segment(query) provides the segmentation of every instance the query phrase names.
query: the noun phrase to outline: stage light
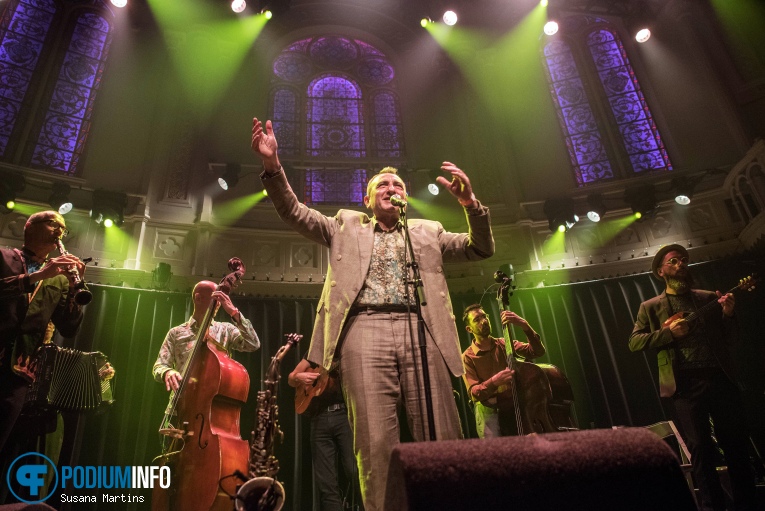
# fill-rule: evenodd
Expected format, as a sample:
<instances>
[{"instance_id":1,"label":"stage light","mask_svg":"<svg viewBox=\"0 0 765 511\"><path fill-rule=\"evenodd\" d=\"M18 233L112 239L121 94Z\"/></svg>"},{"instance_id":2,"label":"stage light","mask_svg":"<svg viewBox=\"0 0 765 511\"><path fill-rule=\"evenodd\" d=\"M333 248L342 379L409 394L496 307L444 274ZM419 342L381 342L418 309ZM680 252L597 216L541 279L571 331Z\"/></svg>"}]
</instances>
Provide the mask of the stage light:
<instances>
[{"instance_id":1,"label":"stage light","mask_svg":"<svg viewBox=\"0 0 765 511\"><path fill-rule=\"evenodd\" d=\"M114 7L122 8L126 6L127 2L127 0L111 0L112 5L116 6Z\"/></svg>"},{"instance_id":2,"label":"stage light","mask_svg":"<svg viewBox=\"0 0 765 511\"><path fill-rule=\"evenodd\" d=\"M223 190L227 190L232 187L235 187L239 180L239 175L241 171L241 165L234 163L227 163L226 168L223 174L218 179L219 184Z\"/></svg>"},{"instance_id":3,"label":"stage light","mask_svg":"<svg viewBox=\"0 0 765 511\"><path fill-rule=\"evenodd\" d=\"M672 184L675 191L675 202L680 205L686 205L690 204L693 194L693 190L696 183L690 179L685 177L680 177L673 179Z\"/></svg>"},{"instance_id":4,"label":"stage light","mask_svg":"<svg viewBox=\"0 0 765 511\"><path fill-rule=\"evenodd\" d=\"M93 192L93 205L90 214L91 218L98 224L108 228L114 226L122 226L124 222L124 211L127 205L127 197L126 193L109 191L101 189L98 189Z\"/></svg>"},{"instance_id":5,"label":"stage light","mask_svg":"<svg viewBox=\"0 0 765 511\"><path fill-rule=\"evenodd\" d=\"M552 20L547 22L544 26L543 30L546 35L551 36L557 33L559 28L558 23Z\"/></svg>"},{"instance_id":6,"label":"stage light","mask_svg":"<svg viewBox=\"0 0 765 511\"><path fill-rule=\"evenodd\" d=\"M4 208L3 212L7 213L15 209L17 196L20 193L26 188L26 182L24 177L19 174L0 174L0 204Z\"/></svg>"},{"instance_id":7,"label":"stage light","mask_svg":"<svg viewBox=\"0 0 765 511\"><path fill-rule=\"evenodd\" d=\"M437 183L437 178L443 175L443 172L439 169L427 169L427 189L429 193L435 196L439 194L440 189ZM420 170L426 170L425 168Z\"/></svg>"},{"instance_id":8,"label":"stage light","mask_svg":"<svg viewBox=\"0 0 765 511\"><path fill-rule=\"evenodd\" d=\"M232 12L239 13L243 12L246 7L246 1L244 0L232 0L231 5Z\"/></svg>"},{"instance_id":9,"label":"stage light","mask_svg":"<svg viewBox=\"0 0 765 511\"><path fill-rule=\"evenodd\" d=\"M655 197L655 188L651 185L643 185L629 188L625 192L625 201L631 208L636 218L641 219L655 212L657 205Z\"/></svg>"},{"instance_id":10,"label":"stage light","mask_svg":"<svg viewBox=\"0 0 765 511\"><path fill-rule=\"evenodd\" d=\"M425 17L421 19L420 24L423 28L426 28L430 23L434 23L433 22L430 18L426 17Z\"/></svg>"},{"instance_id":11,"label":"stage light","mask_svg":"<svg viewBox=\"0 0 765 511\"><path fill-rule=\"evenodd\" d=\"M565 232L572 228L579 220L579 217L575 214L572 200L566 198L562 199L551 199L546 201L544 205L544 211L548 219L548 226L551 231Z\"/></svg>"},{"instance_id":12,"label":"stage light","mask_svg":"<svg viewBox=\"0 0 765 511\"><path fill-rule=\"evenodd\" d=\"M272 11L265 9L262 13L264 17L268 20L272 19L273 15Z\"/></svg>"},{"instance_id":13,"label":"stage light","mask_svg":"<svg viewBox=\"0 0 765 511\"><path fill-rule=\"evenodd\" d=\"M541 0L540 3L541 6L543 7L547 7L549 2L547 1L549 0Z\"/></svg>"},{"instance_id":14,"label":"stage light","mask_svg":"<svg viewBox=\"0 0 765 511\"><path fill-rule=\"evenodd\" d=\"M603 201L602 195L598 194L590 194L587 199L589 208L587 216L592 222L598 222L604 217L606 210Z\"/></svg>"},{"instance_id":15,"label":"stage light","mask_svg":"<svg viewBox=\"0 0 765 511\"><path fill-rule=\"evenodd\" d=\"M69 197L71 188L68 184L60 182L55 182L53 185L53 190L48 200L49 205L51 206L53 210L58 211L62 216L68 213L73 209L73 205Z\"/></svg>"},{"instance_id":16,"label":"stage light","mask_svg":"<svg viewBox=\"0 0 765 511\"><path fill-rule=\"evenodd\" d=\"M640 28L642 29L638 30L635 36L636 41L640 43L643 43L649 40L651 36L651 32L650 29L646 28Z\"/></svg>"},{"instance_id":17,"label":"stage light","mask_svg":"<svg viewBox=\"0 0 765 511\"><path fill-rule=\"evenodd\" d=\"M448 10L443 14L443 20L446 25L451 26L455 25L456 24L458 19L457 15L454 11Z\"/></svg>"}]
</instances>

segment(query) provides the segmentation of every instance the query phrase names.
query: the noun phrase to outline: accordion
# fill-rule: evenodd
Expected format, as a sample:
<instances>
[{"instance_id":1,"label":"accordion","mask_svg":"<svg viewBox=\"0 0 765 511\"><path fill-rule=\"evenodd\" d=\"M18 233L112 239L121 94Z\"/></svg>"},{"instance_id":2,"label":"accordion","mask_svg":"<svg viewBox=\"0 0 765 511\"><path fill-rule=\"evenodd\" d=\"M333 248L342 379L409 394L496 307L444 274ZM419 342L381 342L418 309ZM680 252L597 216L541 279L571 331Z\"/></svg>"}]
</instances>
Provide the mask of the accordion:
<instances>
[{"instance_id":1,"label":"accordion","mask_svg":"<svg viewBox=\"0 0 765 511\"><path fill-rule=\"evenodd\" d=\"M62 348L53 344L45 344L38 351L36 359L36 379L27 393L26 406L41 409L54 409L62 411L96 411L104 405L110 405L113 401L112 380L103 380L101 373L109 361L102 352L84 352L73 349Z\"/></svg>"}]
</instances>

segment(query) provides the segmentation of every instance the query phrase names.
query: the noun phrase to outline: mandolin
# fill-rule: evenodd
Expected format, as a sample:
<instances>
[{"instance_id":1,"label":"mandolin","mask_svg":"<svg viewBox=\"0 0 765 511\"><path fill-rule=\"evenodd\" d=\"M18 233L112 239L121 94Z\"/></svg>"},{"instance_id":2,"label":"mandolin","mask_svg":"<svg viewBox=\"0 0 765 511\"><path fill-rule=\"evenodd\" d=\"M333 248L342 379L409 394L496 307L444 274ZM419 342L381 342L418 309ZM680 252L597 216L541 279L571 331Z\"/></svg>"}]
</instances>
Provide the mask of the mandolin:
<instances>
[{"instance_id":1,"label":"mandolin","mask_svg":"<svg viewBox=\"0 0 765 511\"><path fill-rule=\"evenodd\" d=\"M691 323L710 311L715 310L715 305L720 305L717 300L712 300L695 311L690 313L684 312L679 312L668 318L663 324L664 327L668 327L676 320L682 319L689 323ZM737 291L753 291L758 280L757 274L753 274L740 280L738 285L735 286L724 294L733 293Z\"/></svg>"},{"instance_id":2,"label":"mandolin","mask_svg":"<svg viewBox=\"0 0 765 511\"><path fill-rule=\"evenodd\" d=\"M319 366L315 368L308 368L305 372L318 373L319 375L310 386L300 383L296 386L295 399L295 409L296 413L301 414L307 410L311 402L314 397L322 394L326 388L329 380L329 374L323 367Z\"/></svg>"}]
</instances>

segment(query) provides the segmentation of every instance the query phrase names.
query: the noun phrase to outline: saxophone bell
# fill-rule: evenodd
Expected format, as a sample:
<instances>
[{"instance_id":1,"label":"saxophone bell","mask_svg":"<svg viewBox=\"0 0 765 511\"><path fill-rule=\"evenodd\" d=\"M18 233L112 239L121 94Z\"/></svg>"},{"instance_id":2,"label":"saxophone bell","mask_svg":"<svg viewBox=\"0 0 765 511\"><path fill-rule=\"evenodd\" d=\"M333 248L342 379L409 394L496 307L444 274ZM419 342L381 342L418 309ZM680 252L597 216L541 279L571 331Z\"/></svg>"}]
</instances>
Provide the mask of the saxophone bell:
<instances>
[{"instance_id":1,"label":"saxophone bell","mask_svg":"<svg viewBox=\"0 0 765 511\"><path fill-rule=\"evenodd\" d=\"M244 483L238 490L235 501L235 511L280 511L284 503L285 492L281 483L276 479L269 477L255 477Z\"/></svg>"}]
</instances>

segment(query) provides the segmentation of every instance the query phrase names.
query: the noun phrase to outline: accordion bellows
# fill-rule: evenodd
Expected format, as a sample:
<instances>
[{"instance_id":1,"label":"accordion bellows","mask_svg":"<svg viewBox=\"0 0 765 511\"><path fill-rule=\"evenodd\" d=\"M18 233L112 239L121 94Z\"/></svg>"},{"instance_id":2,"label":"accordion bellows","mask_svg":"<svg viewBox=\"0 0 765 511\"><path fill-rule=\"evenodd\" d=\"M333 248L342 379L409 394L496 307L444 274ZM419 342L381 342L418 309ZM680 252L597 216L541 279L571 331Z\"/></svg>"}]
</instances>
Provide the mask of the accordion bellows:
<instances>
[{"instance_id":1,"label":"accordion bellows","mask_svg":"<svg viewBox=\"0 0 765 511\"><path fill-rule=\"evenodd\" d=\"M27 406L36 406L46 408L52 408L63 411L97 411L101 406L113 403L113 380L102 380L101 371L109 361L102 352L84 352L74 349L64 348L51 344L46 344L40 348L37 360L36 380L31 386L27 396Z\"/></svg>"}]
</instances>

